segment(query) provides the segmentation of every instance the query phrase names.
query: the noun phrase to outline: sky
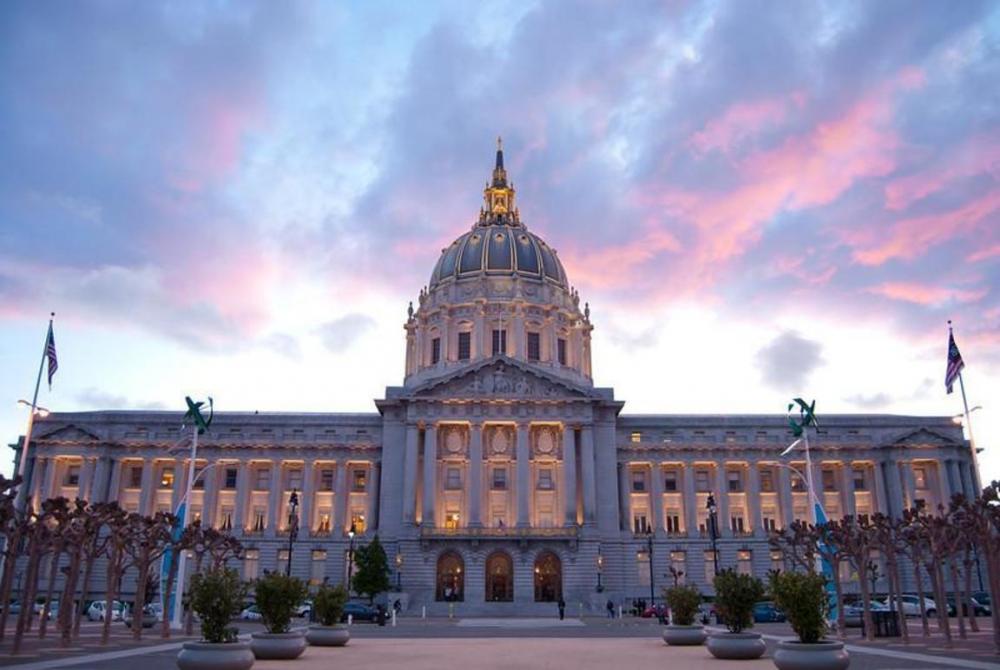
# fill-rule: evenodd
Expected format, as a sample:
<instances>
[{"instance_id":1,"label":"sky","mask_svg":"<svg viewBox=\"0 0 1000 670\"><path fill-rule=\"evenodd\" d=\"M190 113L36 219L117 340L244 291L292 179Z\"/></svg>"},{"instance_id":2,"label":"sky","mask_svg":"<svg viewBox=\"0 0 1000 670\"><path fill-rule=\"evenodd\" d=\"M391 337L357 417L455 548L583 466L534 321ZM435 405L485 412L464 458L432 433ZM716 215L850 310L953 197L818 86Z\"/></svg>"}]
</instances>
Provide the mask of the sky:
<instances>
[{"instance_id":1,"label":"sky","mask_svg":"<svg viewBox=\"0 0 1000 670\"><path fill-rule=\"evenodd\" d=\"M51 388L43 383L38 403L52 410L182 409L184 395L215 397L217 410L373 412L386 387L403 382L406 306L427 283L440 251L475 222L499 134L525 225L557 249L571 282L592 309L595 383L614 388L627 413L781 413L794 395L817 399L817 414L864 412L956 415L962 398L944 390L948 318L966 363L965 380L985 478L1000 478L1000 209L1000 4L993 2L481 2L108 2L4 2L0 15L0 439L13 443L28 417L17 401L32 395L50 311L54 311L59 367ZM0 472L10 473L13 451L3 450Z\"/></svg>"}]
</instances>

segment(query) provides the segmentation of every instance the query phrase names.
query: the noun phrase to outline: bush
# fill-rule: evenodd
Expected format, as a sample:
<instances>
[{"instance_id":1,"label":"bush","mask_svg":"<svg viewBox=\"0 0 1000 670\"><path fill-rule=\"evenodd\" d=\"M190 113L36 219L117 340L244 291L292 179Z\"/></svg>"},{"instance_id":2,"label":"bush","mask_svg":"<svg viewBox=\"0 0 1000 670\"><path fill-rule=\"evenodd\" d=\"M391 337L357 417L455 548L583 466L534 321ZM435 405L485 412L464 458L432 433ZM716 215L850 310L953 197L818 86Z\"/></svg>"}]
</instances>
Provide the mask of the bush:
<instances>
[{"instance_id":1,"label":"bush","mask_svg":"<svg viewBox=\"0 0 1000 670\"><path fill-rule=\"evenodd\" d=\"M257 580L255 587L256 603L262 615L262 622L269 633L285 633L289 631L291 620L297 608L308 596L308 587L302 580L276 572L272 572Z\"/></svg>"},{"instance_id":2,"label":"bush","mask_svg":"<svg viewBox=\"0 0 1000 670\"><path fill-rule=\"evenodd\" d=\"M670 609L671 623L675 625L690 625L694 624L702 598L700 592L694 586L676 586L664 590L664 596Z\"/></svg>"},{"instance_id":3,"label":"bush","mask_svg":"<svg viewBox=\"0 0 1000 670\"><path fill-rule=\"evenodd\" d=\"M756 603L764 598L765 588L761 580L750 575L738 574L732 569L727 569L720 572L714 579L714 585L716 593L715 602L715 610L730 632L737 633L753 627L753 608Z\"/></svg>"},{"instance_id":4,"label":"bush","mask_svg":"<svg viewBox=\"0 0 1000 670\"><path fill-rule=\"evenodd\" d=\"M826 631L826 619L829 608L829 600L825 589L826 581L822 575L815 573L780 572L771 576L770 589L775 605L784 612L794 631L802 643L815 643L822 639Z\"/></svg>"},{"instance_id":5,"label":"bush","mask_svg":"<svg viewBox=\"0 0 1000 670\"><path fill-rule=\"evenodd\" d=\"M191 580L190 601L191 606L201 619L201 630L203 639L210 643L236 643L238 630L228 626L231 619L239 615L246 597L247 587L240 579L238 572L234 569L219 568L193 575Z\"/></svg>"},{"instance_id":6,"label":"bush","mask_svg":"<svg viewBox=\"0 0 1000 670\"><path fill-rule=\"evenodd\" d=\"M338 624L343 614L344 607L348 599L348 594L344 586L333 586L323 585L318 590L313 600L313 608L317 619L323 626L330 626Z\"/></svg>"}]
</instances>

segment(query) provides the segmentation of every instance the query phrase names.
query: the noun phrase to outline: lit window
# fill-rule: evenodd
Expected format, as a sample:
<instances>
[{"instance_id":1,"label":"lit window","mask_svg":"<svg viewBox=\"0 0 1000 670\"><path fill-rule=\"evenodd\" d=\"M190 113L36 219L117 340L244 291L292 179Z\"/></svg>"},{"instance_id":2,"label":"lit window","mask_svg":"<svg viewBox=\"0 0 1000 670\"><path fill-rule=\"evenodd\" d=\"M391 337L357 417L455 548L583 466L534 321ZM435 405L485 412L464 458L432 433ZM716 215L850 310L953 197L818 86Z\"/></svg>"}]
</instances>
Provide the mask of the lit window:
<instances>
[{"instance_id":1,"label":"lit window","mask_svg":"<svg viewBox=\"0 0 1000 670\"><path fill-rule=\"evenodd\" d=\"M675 579L679 585L685 585L686 565L686 552L684 551L675 550L670 552L670 560L672 571L671 576Z\"/></svg>"},{"instance_id":2,"label":"lit window","mask_svg":"<svg viewBox=\"0 0 1000 670\"><path fill-rule=\"evenodd\" d=\"M507 354L506 336L507 335L506 330L498 329L494 329L492 332L492 355Z\"/></svg>"},{"instance_id":3,"label":"lit window","mask_svg":"<svg viewBox=\"0 0 1000 670\"><path fill-rule=\"evenodd\" d=\"M354 509L351 513L351 522L354 527L356 534L364 534L366 527L366 521L364 512L360 509Z\"/></svg>"},{"instance_id":4,"label":"lit window","mask_svg":"<svg viewBox=\"0 0 1000 670\"><path fill-rule=\"evenodd\" d=\"M552 469L544 468L538 471L538 489L549 490L553 488Z\"/></svg>"},{"instance_id":5,"label":"lit window","mask_svg":"<svg viewBox=\"0 0 1000 670\"><path fill-rule=\"evenodd\" d=\"M445 485L446 489L460 489L462 485L461 478L461 470L457 467L448 467L446 471L446 480Z\"/></svg>"},{"instance_id":6,"label":"lit window","mask_svg":"<svg viewBox=\"0 0 1000 670\"><path fill-rule=\"evenodd\" d=\"M262 507L255 507L253 511L253 523L251 527L252 532L259 533L263 532L266 527L266 510Z\"/></svg>"},{"instance_id":7,"label":"lit window","mask_svg":"<svg viewBox=\"0 0 1000 670\"><path fill-rule=\"evenodd\" d=\"M141 488L142 482L143 466L139 465L140 466L132 466L129 471L129 488Z\"/></svg>"},{"instance_id":8,"label":"lit window","mask_svg":"<svg viewBox=\"0 0 1000 670\"><path fill-rule=\"evenodd\" d=\"M287 566L289 559L289 553L288 549L279 549L277 553L277 558L279 567L283 569Z\"/></svg>"},{"instance_id":9,"label":"lit window","mask_svg":"<svg viewBox=\"0 0 1000 670\"><path fill-rule=\"evenodd\" d=\"M668 534L678 534L681 532L680 521L680 514L675 510L668 510L666 516L666 530Z\"/></svg>"},{"instance_id":10,"label":"lit window","mask_svg":"<svg viewBox=\"0 0 1000 670\"><path fill-rule=\"evenodd\" d=\"M646 492L646 485L645 472L638 470L632 470L632 492Z\"/></svg>"},{"instance_id":11,"label":"lit window","mask_svg":"<svg viewBox=\"0 0 1000 670\"><path fill-rule=\"evenodd\" d=\"M72 465L67 468L64 480L64 486L79 486L80 470L80 466L76 465Z\"/></svg>"},{"instance_id":12,"label":"lit window","mask_svg":"<svg viewBox=\"0 0 1000 670\"><path fill-rule=\"evenodd\" d=\"M233 527L233 507L222 507L220 518L220 529L226 531L231 531Z\"/></svg>"},{"instance_id":13,"label":"lit window","mask_svg":"<svg viewBox=\"0 0 1000 670\"><path fill-rule=\"evenodd\" d=\"M325 468L320 471L319 491L332 491L334 486L334 470L329 468Z\"/></svg>"},{"instance_id":14,"label":"lit window","mask_svg":"<svg viewBox=\"0 0 1000 670\"><path fill-rule=\"evenodd\" d=\"M567 365L567 343L566 339L562 338L558 338L557 343L557 350L558 360L559 364L564 366Z\"/></svg>"},{"instance_id":15,"label":"lit window","mask_svg":"<svg viewBox=\"0 0 1000 670\"><path fill-rule=\"evenodd\" d=\"M302 490L303 474L303 469L298 468L288 470L288 478L286 490Z\"/></svg>"},{"instance_id":16,"label":"lit window","mask_svg":"<svg viewBox=\"0 0 1000 670\"><path fill-rule=\"evenodd\" d=\"M366 490L367 476L366 470L362 469L357 469L352 471L352 491L357 492L363 492Z\"/></svg>"},{"instance_id":17,"label":"lit window","mask_svg":"<svg viewBox=\"0 0 1000 670\"><path fill-rule=\"evenodd\" d=\"M494 490L507 490L507 470L504 468L493 468L492 473L492 481L491 488Z\"/></svg>"},{"instance_id":18,"label":"lit window","mask_svg":"<svg viewBox=\"0 0 1000 670\"><path fill-rule=\"evenodd\" d=\"M633 431L630 435L630 442L637 443L641 442L642 438L642 433L639 431Z\"/></svg>"},{"instance_id":19,"label":"lit window","mask_svg":"<svg viewBox=\"0 0 1000 670\"><path fill-rule=\"evenodd\" d=\"M636 534L645 533L650 529L647 516L646 510L639 509L633 511L633 532Z\"/></svg>"},{"instance_id":20,"label":"lit window","mask_svg":"<svg viewBox=\"0 0 1000 670\"><path fill-rule=\"evenodd\" d=\"M458 360L465 361L469 360L471 357L471 332L460 332L458 335Z\"/></svg>"},{"instance_id":21,"label":"lit window","mask_svg":"<svg viewBox=\"0 0 1000 670\"><path fill-rule=\"evenodd\" d=\"M791 475L791 487L792 491L797 492L805 492L806 488L805 481L798 474L793 472Z\"/></svg>"},{"instance_id":22,"label":"lit window","mask_svg":"<svg viewBox=\"0 0 1000 670\"><path fill-rule=\"evenodd\" d=\"M695 471L695 483L697 492L710 492L711 490L709 471L705 469L699 469Z\"/></svg>"},{"instance_id":23,"label":"lit window","mask_svg":"<svg viewBox=\"0 0 1000 670\"><path fill-rule=\"evenodd\" d=\"M730 518L730 526L733 533L738 534L744 534L744 519L742 509L733 509Z\"/></svg>"},{"instance_id":24,"label":"lit window","mask_svg":"<svg viewBox=\"0 0 1000 670\"><path fill-rule=\"evenodd\" d=\"M762 525L765 531L769 532L776 530L776 509L772 506L767 506L762 508Z\"/></svg>"},{"instance_id":25,"label":"lit window","mask_svg":"<svg viewBox=\"0 0 1000 670\"><path fill-rule=\"evenodd\" d=\"M833 470L824 469L822 472L822 487L824 491L832 492L836 490L835 474Z\"/></svg>"},{"instance_id":26,"label":"lit window","mask_svg":"<svg viewBox=\"0 0 1000 670\"><path fill-rule=\"evenodd\" d=\"M529 361L540 361L540 334L536 332L527 332L527 357Z\"/></svg>"},{"instance_id":27,"label":"lit window","mask_svg":"<svg viewBox=\"0 0 1000 670\"><path fill-rule=\"evenodd\" d=\"M270 486L270 468L261 468L255 471L255 490L267 490Z\"/></svg>"},{"instance_id":28,"label":"lit window","mask_svg":"<svg viewBox=\"0 0 1000 670\"><path fill-rule=\"evenodd\" d=\"M321 585L324 581L327 556L327 551L320 549L313 549L312 554L310 581L311 585Z\"/></svg>"},{"instance_id":29,"label":"lit window","mask_svg":"<svg viewBox=\"0 0 1000 670\"><path fill-rule=\"evenodd\" d=\"M677 472L673 470L669 470L664 473L664 492L676 492L678 489Z\"/></svg>"},{"instance_id":30,"label":"lit window","mask_svg":"<svg viewBox=\"0 0 1000 670\"><path fill-rule=\"evenodd\" d=\"M243 564L243 579L248 581L256 579L258 575L259 555L259 549L246 549L244 553Z\"/></svg>"},{"instance_id":31,"label":"lit window","mask_svg":"<svg viewBox=\"0 0 1000 670\"><path fill-rule=\"evenodd\" d=\"M853 471L853 475L854 491L867 491L867 483L864 469L860 468L855 468Z\"/></svg>"},{"instance_id":32,"label":"lit window","mask_svg":"<svg viewBox=\"0 0 1000 670\"><path fill-rule=\"evenodd\" d=\"M771 570L779 571L784 569L784 560L782 552L773 550L770 553Z\"/></svg>"},{"instance_id":33,"label":"lit window","mask_svg":"<svg viewBox=\"0 0 1000 670\"><path fill-rule=\"evenodd\" d=\"M729 492L742 492L743 489L741 473L738 471L733 471L731 470L726 472Z\"/></svg>"},{"instance_id":34,"label":"lit window","mask_svg":"<svg viewBox=\"0 0 1000 670\"><path fill-rule=\"evenodd\" d=\"M752 575L752 552L749 550L739 550L737 553L737 571L739 574Z\"/></svg>"},{"instance_id":35,"label":"lit window","mask_svg":"<svg viewBox=\"0 0 1000 670\"><path fill-rule=\"evenodd\" d=\"M458 529L460 526L460 514L458 510L454 509L448 509L445 514L445 529Z\"/></svg>"},{"instance_id":36,"label":"lit window","mask_svg":"<svg viewBox=\"0 0 1000 670\"><path fill-rule=\"evenodd\" d=\"M773 472L769 469L759 471L760 487L761 492L774 492Z\"/></svg>"},{"instance_id":37,"label":"lit window","mask_svg":"<svg viewBox=\"0 0 1000 670\"><path fill-rule=\"evenodd\" d=\"M225 473L225 489L234 489L237 487L238 475L238 469L234 467L230 468L226 468Z\"/></svg>"},{"instance_id":38,"label":"lit window","mask_svg":"<svg viewBox=\"0 0 1000 670\"><path fill-rule=\"evenodd\" d=\"M440 337L434 337L431 342L431 363L432 365L436 364L440 362L441 344Z\"/></svg>"},{"instance_id":39,"label":"lit window","mask_svg":"<svg viewBox=\"0 0 1000 670\"><path fill-rule=\"evenodd\" d=\"M927 480L926 469L923 467L914 467L913 470L915 485L917 489L927 489Z\"/></svg>"},{"instance_id":40,"label":"lit window","mask_svg":"<svg viewBox=\"0 0 1000 670\"><path fill-rule=\"evenodd\" d=\"M329 508L323 508L319 510L317 530L318 533L327 534L331 532L331 512Z\"/></svg>"}]
</instances>

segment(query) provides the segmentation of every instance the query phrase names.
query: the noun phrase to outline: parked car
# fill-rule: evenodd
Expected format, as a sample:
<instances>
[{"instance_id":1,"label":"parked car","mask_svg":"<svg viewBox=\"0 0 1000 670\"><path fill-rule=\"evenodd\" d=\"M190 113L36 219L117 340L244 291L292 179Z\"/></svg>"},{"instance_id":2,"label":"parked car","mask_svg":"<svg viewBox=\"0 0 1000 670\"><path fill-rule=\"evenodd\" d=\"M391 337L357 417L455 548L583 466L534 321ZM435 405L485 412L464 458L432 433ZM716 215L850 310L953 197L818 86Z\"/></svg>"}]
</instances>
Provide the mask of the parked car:
<instances>
[{"instance_id":1,"label":"parked car","mask_svg":"<svg viewBox=\"0 0 1000 670\"><path fill-rule=\"evenodd\" d=\"M991 614L992 610L992 606L991 597L988 592L976 592L972 594L973 599L983 607Z\"/></svg>"},{"instance_id":2,"label":"parked car","mask_svg":"<svg viewBox=\"0 0 1000 670\"><path fill-rule=\"evenodd\" d=\"M844 605L844 618L846 627L861 627L863 620L863 613L864 609L861 602L858 602ZM890 611L888 607L882 603L875 601L871 601L869 611L873 612L885 612Z\"/></svg>"},{"instance_id":3,"label":"parked car","mask_svg":"<svg viewBox=\"0 0 1000 670\"><path fill-rule=\"evenodd\" d=\"M300 617L310 618L312 613L313 605L312 600L306 600L296 608L295 616Z\"/></svg>"},{"instance_id":4,"label":"parked car","mask_svg":"<svg viewBox=\"0 0 1000 670\"><path fill-rule=\"evenodd\" d=\"M349 602L345 605L341 620L342 622L346 622L350 614L352 621L374 621L376 617L376 609L364 603L356 602Z\"/></svg>"},{"instance_id":5,"label":"parked car","mask_svg":"<svg viewBox=\"0 0 1000 670\"><path fill-rule=\"evenodd\" d=\"M668 608L664 605L657 605L653 606L648 606L641 614L641 618L662 618L667 616Z\"/></svg>"},{"instance_id":6,"label":"parked car","mask_svg":"<svg viewBox=\"0 0 1000 670\"><path fill-rule=\"evenodd\" d=\"M763 601L755 604L752 611L753 617L753 621L757 623L782 622L786 621L786 617L782 611L776 607L774 603L769 601Z\"/></svg>"},{"instance_id":7,"label":"parked car","mask_svg":"<svg viewBox=\"0 0 1000 670\"><path fill-rule=\"evenodd\" d=\"M257 621L262 619L262 614L257 605L250 605L243 610L240 615L240 618L244 620Z\"/></svg>"},{"instance_id":8,"label":"parked car","mask_svg":"<svg viewBox=\"0 0 1000 670\"><path fill-rule=\"evenodd\" d=\"M143 607L141 619L141 624L143 628L151 628L160 620L152 606L148 605ZM134 625L134 618L131 609L124 617L124 622L127 627L132 628Z\"/></svg>"},{"instance_id":9,"label":"parked car","mask_svg":"<svg viewBox=\"0 0 1000 670\"><path fill-rule=\"evenodd\" d=\"M901 608L905 616L917 617L921 615L920 600L918 596L910 594L901 595L900 602ZM937 612L937 606L934 601L928 598L924 597L923 602L923 607L927 616L935 616ZM891 605L888 597L882 604L891 609Z\"/></svg>"},{"instance_id":10,"label":"parked car","mask_svg":"<svg viewBox=\"0 0 1000 670\"><path fill-rule=\"evenodd\" d=\"M87 611L87 618L91 621L103 621L106 619L107 601L102 600L92 602ZM123 603L117 600L112 602L112 621L121 620L124 607Z\"/></svg>"},{"instance_id":11,"label":"parked car","mask_svg":"<svg viewBox=\"0 0 1000 670\"><path fill-rule=\"evenodd\" d=\"M974 616L991 616L991 608L989 605L981 603L974 595L970 599L972 602ZM949 615L953 616L956 611L954 595L948 598L949 610ZM964 616L968 616L968 603L963 603L962 611Z\"/></svg>"},{"instance_id":12,"label":"parked car","mask_svg":"<svg viewBox=\"0 0 1000 670\"><path fill-rule=\"evenodd\" d=\"M11 614L19 614L21 611L21 606L20 601L16 600L12 600L9 604L8 613ZM2 611L2 606L0 606L0 611Z\"/></svg>"}]
</instances>

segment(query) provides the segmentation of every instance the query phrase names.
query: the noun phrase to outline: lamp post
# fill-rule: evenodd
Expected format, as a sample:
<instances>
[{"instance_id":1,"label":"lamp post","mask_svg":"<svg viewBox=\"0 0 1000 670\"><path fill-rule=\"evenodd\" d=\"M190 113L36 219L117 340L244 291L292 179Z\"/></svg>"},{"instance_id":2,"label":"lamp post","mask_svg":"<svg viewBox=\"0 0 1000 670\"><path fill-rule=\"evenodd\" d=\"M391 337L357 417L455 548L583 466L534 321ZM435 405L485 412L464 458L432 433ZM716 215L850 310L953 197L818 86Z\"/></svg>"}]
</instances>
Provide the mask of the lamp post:
<instances>
[{"instance_id":1,"label":"lamp post","mask_svg":"<svg viewBox=\"0 0 1000 670\"><path fill-rule=\"evenodd\" d=\"M353 568L354 539L356 532L356 526L354 522L352 522L348 534L350 542L349 544L348 561L349 559L347 578L347 589L349 595L351 591L351 584Z\"/></svg>"},{"instance_id":2,"label":"lamp post","mask_svg":"<svg viewBox=\"0 0 1000 670\"><path fill-rule=\"evenodd\" d=\"M602 554L598 552L597 559L597 585L596 589L598 593L603 592L602 577L603 565L604 559Z\"/></svg>"},{"instance_id":3,"label":"lamp post","mask_svg":"<svg viewBox=\"0 0 1000 670\"><path fill-rule=\"evenodd\" d=\"M646 526L644 533L647 543L647 552L649 569L650 591L650 606L655 606L655 592L654 581L653 558L653 531L651 526Z\"/></svg>"},{"instance_id":4,"label":"lamp post","mask_svg":"<svg viewBox=\"0 0 1000 670\"><path fill-rule=\"evenodd\" d=\"M289 520L288 518L289 530L288 558L286 569L286 576L290 576L291 572L293 545L298 533L298 521L297 510L299 502L296 489L293 489L289 499Z\"/></svg>"},{"instance_id":5,"label":"lamp post","mask_svg":"<svg viewBox=\"0 0 1000 670\"><path fill-rule=\"evenodd\" d=\"M396 567L397 587L397 592L401 592L401 572L403 564L404 559L403 554L398 549L395 558Z\"/></svg>"},{"instance_id":6,"label":"lamp post","mask_svg":"<svg viewBox=\"0 0 1000 670\"><path fill-rule=\"evenodd\" d=\"M714 571L715 575L719 575L719 569L717 547L718 530L717 525L717 509L714 494L709 493L706 506L709 513L709 530L712 547Z\"/></svg>"}]
</instances>

